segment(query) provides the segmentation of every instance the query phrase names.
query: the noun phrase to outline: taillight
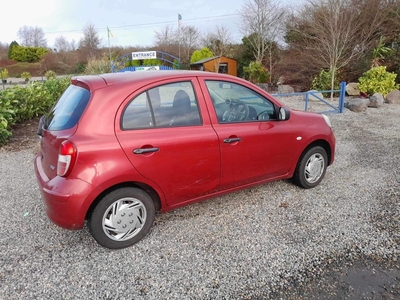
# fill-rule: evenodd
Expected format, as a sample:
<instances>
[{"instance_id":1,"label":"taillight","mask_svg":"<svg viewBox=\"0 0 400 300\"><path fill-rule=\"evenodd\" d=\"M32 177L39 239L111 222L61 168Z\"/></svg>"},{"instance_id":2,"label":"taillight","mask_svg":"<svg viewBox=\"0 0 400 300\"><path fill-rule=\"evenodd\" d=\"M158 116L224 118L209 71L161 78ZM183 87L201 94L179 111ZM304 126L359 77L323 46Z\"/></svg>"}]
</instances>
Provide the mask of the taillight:
<instances>
[{"instance_id":1,"label":"taillight","mask_svg":"<svg viewBox=\"0 0 400 300\"><path fill-rule=\"evenodd\" d=\"M61 143L59 151L57 169L57 175L61 176L63 177L68 176L72 169L75 162L77 152L75 147L73 143L67 140L66 140Z\"/></svg>"}]
</instances>

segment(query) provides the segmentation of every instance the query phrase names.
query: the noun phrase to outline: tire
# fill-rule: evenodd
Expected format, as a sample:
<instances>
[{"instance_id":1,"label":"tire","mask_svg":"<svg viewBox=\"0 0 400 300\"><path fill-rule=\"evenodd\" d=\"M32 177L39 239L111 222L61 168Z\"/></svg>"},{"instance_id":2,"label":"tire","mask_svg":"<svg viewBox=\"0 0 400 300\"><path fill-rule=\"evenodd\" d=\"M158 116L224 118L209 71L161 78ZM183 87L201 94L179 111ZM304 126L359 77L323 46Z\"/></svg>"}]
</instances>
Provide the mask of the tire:
<instances>
[{"instance_id":1,"label":"tire","mask_svg":"<svg viewBox=\"0 0 400 300\"><path fill-rule=\"evenodd\" d=\"M316 146L306 150L301 156L298 162L293 178L294 183L299 186L305 189L313 188L319 184L322 180L325 174L328 162L327 154L323 147Z\"/></svg>"},{"instance_id":2,"label":"tire","mask_svg":"<svg viewBox=\"0 0 400 300\"><path fill-rule=\"evenodd\" d=\"M140 241L149 231L153 224L155 216L155 209L154 204L151 198L147 193L140 189L131 187L124 187L113 191L103 197L93 209L88 221L89 230L94 239L102 246L112 249L120 249L128 247Z\"/></svg>"}]
</instances>

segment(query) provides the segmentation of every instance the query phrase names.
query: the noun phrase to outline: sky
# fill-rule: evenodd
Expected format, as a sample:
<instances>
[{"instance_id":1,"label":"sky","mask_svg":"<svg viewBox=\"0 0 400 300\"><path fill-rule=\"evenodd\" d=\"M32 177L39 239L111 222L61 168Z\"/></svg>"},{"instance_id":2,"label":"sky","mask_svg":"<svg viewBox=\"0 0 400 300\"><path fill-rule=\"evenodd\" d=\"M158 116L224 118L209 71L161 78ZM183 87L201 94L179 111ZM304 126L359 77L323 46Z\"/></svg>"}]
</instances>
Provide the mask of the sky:
<instances>
[{"instance_id":1,"label":"sky","mask_svg":"<svg viewBox=\"0 0 400 300\"><path fill-rule=\"evenodd\" d=\"M223 26L227 28L234 42L240 42L243 36L240 32L240 16L239 12L245 0L126 0L19 0L15 2L11 0L0 0L0 18L3 24L0 28L0 42L8 44L15 40L19 42L17 34L19 28L25 26L38 27L43 29L48 46L53 48L55 39L60 36L64 36L70 43L73 39L76 46L83 35L83 27L89 23L94 25L101 39L102 46L108 46L107 26L113 35L109 41L111 46L153 46L155 41L155 31L160 31L168 25L178 29L178 14L182 15L182 25L195 27L203 34L210 32L218 26ZM297 2L300 0L280 0L280 2Z\"/></svg>"}]
</instances>

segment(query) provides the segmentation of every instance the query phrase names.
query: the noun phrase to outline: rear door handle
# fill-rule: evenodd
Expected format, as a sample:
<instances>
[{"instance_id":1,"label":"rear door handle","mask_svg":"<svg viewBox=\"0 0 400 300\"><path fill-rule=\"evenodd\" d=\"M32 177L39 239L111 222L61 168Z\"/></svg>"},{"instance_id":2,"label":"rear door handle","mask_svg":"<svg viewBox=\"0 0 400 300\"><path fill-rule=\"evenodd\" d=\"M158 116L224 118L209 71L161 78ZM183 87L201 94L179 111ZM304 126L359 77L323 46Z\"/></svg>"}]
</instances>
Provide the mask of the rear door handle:
<instances>
[{"instance_id":1,"label":"rear door handle","mask_svg":"<svg viewBox=\"0 0 400 300\"><path fill-rule=\"evenodd\" d=\"M227 138L222 141L225 143L231 143L238 142L242 140L241 138Z\"/></svg>"},{"instance_id":2,"label":"rear door handle","mask_svg":"<svg viewBox=\"0 0 400 300\"><path fill-rule=\"evenodd\" d=\"M148 153L155 152L159 151L159 148L155 147L153 148L144 148L134 149L133 152L135 154L143 154Z\"/></svg>"}]
</instances>

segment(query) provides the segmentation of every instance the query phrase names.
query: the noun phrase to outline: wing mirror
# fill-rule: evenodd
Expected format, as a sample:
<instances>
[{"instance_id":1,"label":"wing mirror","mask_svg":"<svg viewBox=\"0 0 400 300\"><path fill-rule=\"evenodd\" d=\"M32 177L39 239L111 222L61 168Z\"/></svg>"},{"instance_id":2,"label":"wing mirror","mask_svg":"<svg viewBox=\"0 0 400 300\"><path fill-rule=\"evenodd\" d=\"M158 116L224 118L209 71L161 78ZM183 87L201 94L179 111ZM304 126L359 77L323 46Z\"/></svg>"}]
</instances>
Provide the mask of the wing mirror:
<instances>
[{"instance_id":1,"label":"wing mirror","mask_svg":"<svg viewBox=\"0 0 400 300\"><path fill-rule=\"evenodd\" d=\"M284 121L289 120L290 116L290 110L286 108L282 107L280 107L279 110L279 114L278 118L279 120Z\"/></svg>"}]
</instances>

